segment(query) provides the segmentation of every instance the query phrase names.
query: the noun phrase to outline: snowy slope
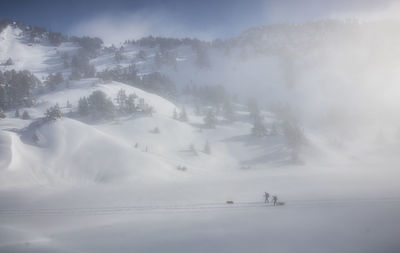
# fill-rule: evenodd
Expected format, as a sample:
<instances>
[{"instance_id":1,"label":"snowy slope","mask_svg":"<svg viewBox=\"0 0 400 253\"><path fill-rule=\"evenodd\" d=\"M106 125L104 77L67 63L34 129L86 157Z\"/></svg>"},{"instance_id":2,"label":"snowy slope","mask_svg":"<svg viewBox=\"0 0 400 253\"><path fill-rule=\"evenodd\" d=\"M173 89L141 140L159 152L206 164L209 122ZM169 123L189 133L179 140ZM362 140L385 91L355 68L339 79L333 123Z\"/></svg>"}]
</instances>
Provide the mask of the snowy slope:
<instances>
[{"instance_id":1,"label":"snowy slope","mask_svg":"<svg viewBox=\"0 0 400 253\"><path fill-rule=\"evenodd\" d=\"M4 63L9 58L11 58L15 65L7 66L0 66L0 70L14 69L17 70L28 70L38 75L38 77L42 77L47 73L59 68L59 66L55 65L55 60L57 63L57 51L55 47L47 46L40 44L28 44L21 29L8 25L0 34L0 63Z\"/></svg>"}]
</instances>

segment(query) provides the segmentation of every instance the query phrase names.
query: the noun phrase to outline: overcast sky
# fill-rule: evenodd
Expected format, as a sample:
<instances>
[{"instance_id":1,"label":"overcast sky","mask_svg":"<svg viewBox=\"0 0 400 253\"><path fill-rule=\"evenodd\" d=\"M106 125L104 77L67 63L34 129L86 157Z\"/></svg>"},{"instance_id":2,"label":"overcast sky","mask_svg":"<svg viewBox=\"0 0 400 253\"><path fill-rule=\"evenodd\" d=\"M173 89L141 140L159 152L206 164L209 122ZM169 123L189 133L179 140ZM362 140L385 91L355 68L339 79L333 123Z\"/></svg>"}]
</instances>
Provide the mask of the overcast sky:
<instances>
[{"instance_id":1,"label":"overcast sky","mask_svg":"<svg viewBox=\"0 0 400 253\"><path fill-rule=\"evenodd\" d=\"M151 34L156 35L182 37L198 37L203 39L224 38L236 35L249 27L266 24L288 22L303 22L309 20L334 17L345 17L364 18L371 14L385 13L397 2L393 0L258 0L203 0L199 1L181 0L115 0L79 1L69 0L65 1L55 0L0 0L0 19L9 18L21 21L27 24L42 26L52 30L68 34L99 36L109 43L119 41L130 38L135 39Z\"/></svg>"}]
</instances>

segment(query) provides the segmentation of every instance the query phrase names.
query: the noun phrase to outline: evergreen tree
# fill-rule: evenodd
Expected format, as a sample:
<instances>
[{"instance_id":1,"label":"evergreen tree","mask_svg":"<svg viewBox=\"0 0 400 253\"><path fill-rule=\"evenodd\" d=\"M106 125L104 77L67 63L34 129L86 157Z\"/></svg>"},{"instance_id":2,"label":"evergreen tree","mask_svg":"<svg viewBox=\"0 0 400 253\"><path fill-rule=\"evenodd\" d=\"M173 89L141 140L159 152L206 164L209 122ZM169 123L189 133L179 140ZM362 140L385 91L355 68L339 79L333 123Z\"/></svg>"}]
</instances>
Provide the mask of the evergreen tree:
<instances>
[{"instance_id":1,"label":"evergreen tree","mask_svg":"<svg viewBox=\"0 0 400 253\"><path fill-rule=\"evenodd\" d=\"M2 119L6 118L6 116L2 109L0 107L0 119Z\"/></svg>"},{"instance_id":2,"label":"evergreen tree","mask_svg":"<svg viewBox=\"0 0 400 253\"><path fill-rule=\"evenodd\" d=\"M107 97L105 93L99 90L96 91L95 91L87 98L88 102L89 110L90 113L94 119L101 119L103 118L110 119L114 118L114 114L115 110L114 105L111 100Z\"/></svg>"},{"instance_id":3,"label":"evergreen tree","mask_svg":"<svg viewBox=\"0 0 400 253\"><path fill-rule=\"evenodd\" d=\"M117 94L116 99L115 99L118 106L118 110L123 113L124 112L126 111L126 107L127 97L125 90L121 89L122 90L119 90Z\"/></svg>"},{"instance_id":4,"label":"evergreen tree","mask_svg":"<svg viewBox=\"0 0 400 253\"><path fill-rule=\"evenodd\" d=\"M19 110L18 108L15 112L15 116L14 114L15 118L19 118L20 116Z\"/></svg>"},{"instance_id":5,"label":"evergreen tree","mask_svg":"<svg viewBox=\"0 0 400 253\"><path fill-rule=\"evenodd\" d=\"M46 79L45 83L47 87L51 90L57 89L56 88L59 84L63 82L63 77L61 73L59 72L55 73L57 74L50 74Z\"/></svg>"},{"instance_id":6,"label":"evergreen tree","mask_svg":"<svg viewBox=\"0 0 400 253\"><path fill-rule=\"evenodd\" d=\"M86 97L83 97L79 99L78 104L78 113L82 116L87 116L89 113L89 106L88 101Z\"/></svg>"},{"instance_id":7,"label":"evergreen tree","mask_svg":"<svg viewBox=\"0 0 400 253\"><path fill-rule=\"evenodd\" d=\"M254 119L254 124L252 129L252 133L253 135L258 137L262 137L267 135L267 130L265 126L261 117L259 116Z\"/></svg>"},{"instance_id":8,"label":"evergreen tree","mask_svg":"<svg viewBox=\"0 0 400 253\"><path fill-rule=\"evenodd\" d=\"M119 63L125 58L122 52L122 50L117 50L115 53L114 58L117 63Z\"/></svg>"},{"instance_id":9,"label":"evergreen tree","mask_svg":"<svg viewBox=\"0 0 400 253\"><path fill-rule=\"evenodd\" d=\"M33 95L33 89L37 87L41 82L32 74L28 71L18 71L12 70L10 71L0 72L0 108L5 109L20 106L32 106L34 102Z\"/></svg>"},{"instance_id":10,"label":"evergreen tree","mask_svg":"<svg viewBox=\"0 0 400 253\"><path fill-rule=\"evenodd\" d=\"M204 119L205 126L208 128L215 128L217 123L217 120L215 115L212 109L210 109Z\"/></svg>"},{"instance_id":11,"label":"evergreen tree","mask_svg":"<svg viewBox=\"0 0 400 253\"><path fill-rule=\"evenodd\" d=\"M6 62L3 64L6 66L14 65L14 63L11 57L9 58L8 58Z\"/></svg>"},{"instance_id":12,"label":"evergreen tree","mask_svg":"<svg viewBox=\"0 0 400 253\"><path fill-rule=\"evenodd\" d=\"M2 109L3 107L3 109L7 107L8 103L8 99L6 91L6 88L1 85L1 83L0 84L0 109ZM0 82L1 82L1 78L0 77ZM1 76L1 71L0 74Z\"/></svg>"},{"instance_id":13,"label":"evergreen tree","mask_svg":"<svg viewBox=\"0 0 400 253\"><path fill-rule=\"evenodd\" d=\"M30 115L29 114L25 109L22 115L22 119L26 120L30 119Z\"/></svg>"},{"instance_id":14,"label":"evergreen tree","mask_svg":"<svg viewBox=\"0 0 400 253\"><path fill-rule=\"evenodd\" d=\"M126 109L128 113L133 113L137 111L137 107L136 106L135 101L137 97L136 94L129 94L126 100Z\"/></svg>"},{"instance_id":15,"label":"evergreen tree","mask_svg":"<svg viewBox=\"0 0 400 253\"><path fill-rule=\"evenodd\" d=\"M46 121L53 121L58 119L62 117L62 114L60 108L58 104L56 104L56 105L49 108L47 110L45 114L45 117Z\"/></svg>"}]
</instances>

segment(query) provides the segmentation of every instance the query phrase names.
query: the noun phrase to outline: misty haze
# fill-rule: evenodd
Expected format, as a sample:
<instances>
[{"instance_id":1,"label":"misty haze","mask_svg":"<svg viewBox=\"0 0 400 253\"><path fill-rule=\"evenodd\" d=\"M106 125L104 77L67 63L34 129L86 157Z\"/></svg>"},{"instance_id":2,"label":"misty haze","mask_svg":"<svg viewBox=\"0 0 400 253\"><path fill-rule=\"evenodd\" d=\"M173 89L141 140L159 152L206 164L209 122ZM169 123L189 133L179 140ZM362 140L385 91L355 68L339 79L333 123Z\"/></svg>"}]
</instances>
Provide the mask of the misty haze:
<instances>
[{"instance_id":1,"label":"misty haze","mask_svg":"<svg viewBox=\"0 0 400 253\"><path fill-rule=\"evenodd\" d=\"M0 1L0 252L53 252L66 253L131 252L178 253L182 252L363 253L400 253L400 5L396 1L322 0L289 1L202 1L105 1L5 1Z\"/></svg>"}]
</instances>

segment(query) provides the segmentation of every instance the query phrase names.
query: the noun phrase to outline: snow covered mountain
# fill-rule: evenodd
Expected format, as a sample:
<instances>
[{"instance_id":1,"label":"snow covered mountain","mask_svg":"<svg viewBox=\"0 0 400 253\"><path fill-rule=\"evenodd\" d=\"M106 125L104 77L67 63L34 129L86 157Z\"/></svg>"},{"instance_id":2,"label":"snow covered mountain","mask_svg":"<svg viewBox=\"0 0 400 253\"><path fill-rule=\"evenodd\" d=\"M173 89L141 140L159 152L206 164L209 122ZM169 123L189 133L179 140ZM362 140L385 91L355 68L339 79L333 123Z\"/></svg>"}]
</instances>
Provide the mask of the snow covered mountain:
<instances>
[{"instance_id":1,"label":"snow covered mountain","mask_svg":"<svg viewBox=\"0 0 400 253\"><path fill-rule=\"evenodd\" d=\"M174 110L179 113L180 109L170 101L131 85L132 80L126 79L130 85L114 81L108 81L108 76L101 78L93 77L71 78L74 68L62 63L66 58L71 59L85 52L79 44L74 42L62 42L57 46L50 45L46 37L42 35L40 40L34 37L32 43L27 40L29 29L21 30L20 25L10 24L2 30L0 43L2 60L12 59L13 64L1 66L3 72L10 70L29 70L43 82L33 88L34 98L33 106L20 105L6 111L7 118L0 122L5 142L2 153L7 154L2 163L2 185L50 184L73 181L106 182L116 180L136 180L148 177L162 178L177 177L185 174L176 169L180 167L190 168L186 174L196 173L214 168L218 174L226 170L236 170L259 162L253 161L258 156L271 155L265 162L283 162L288 159L290 152L286 146L284 136L271 137L272 143L263 147L265 140L258 140L250 135L252 122L245 119L232 124L224 124L213 130L204 129L202 113L194 114L192 104L187 104L190 119L187 123L172 118ZM108 74L108 69L124 82L125 69L135 64L138 80L145 80L146 75L157 69L157 64L167 64L154 47L142 47L128 42L121 48L99 48L95 57L91 57L90 62L97 72ZM117 116L114 120L94 123L77 116L80 98L89 96L93 91L101 91L114 101L121 89L128 94L135 94L137 107L141 103L146 103L154 109L154 115L148 116L133 113ZM176 63L184 65L193 58L194 50L181 42L174 48ZM60 105L62 112L71 116L52 123L40 123L46 110L56 104ZM63 81L54 88L48 89L46 77L56 71L62 73ZM270 154L264 154L266 150L252 151L250 155L244 155L242 142L248 142L267 149ZM30 120L23 120L14 115L17 108L21 113L26 111L30 115ZM201 151L207 142L211 142L213 155L206 154ZM271 115L266 113L268 125L275 121ZM152 84L143 82L144 89ZM206 106L201 109L204 113L208 110ZM246 112L237 111L245 117ZM160 133L154 133L156 127ZM119 51L121 59L117 59ZM168 93L163 94L172 98ZM102 157L102 153L109 154Z\"/></svg>"},{"instance_id":2,"label":"snow covered mountain","mask_svg":"<svg viewBox=\"0 0 400 253\"><path fill-rule=\"evenodd\" d=\"M278 25L251 29L232 39L207 42L194 39L148 38L105 46L98 38L70 37L11 21L3 21L0 27L0 252L69 252L161 252L180 252L190 247L190 252L263 252L266 238L280 242L270 248L274 252L293 252L294 247L284 241L298 242L295 247L298 252L373 252L381 247L400 248L393 239L400 231L391 221L399 212L398 155L400 144L398 136L398 64L397 33L385 41L386 48L377 52L371 50L383 44L372 34L380 24L365 25L352 22L324 21L300 25ZM287 205L276 207L264 204L262 194L266 191L278 196ZM310 226L316 218L321 226ZM227 200L234 201L233 207L225 204ZM212 243L199 242L199 236ZM309 232L303 233L303 227L310 227ZM367 38L370 43L360 43Z\"/></svg>"}]
</instances>

